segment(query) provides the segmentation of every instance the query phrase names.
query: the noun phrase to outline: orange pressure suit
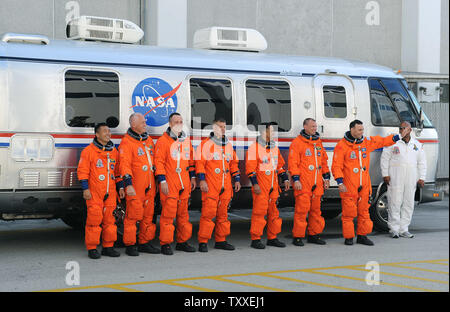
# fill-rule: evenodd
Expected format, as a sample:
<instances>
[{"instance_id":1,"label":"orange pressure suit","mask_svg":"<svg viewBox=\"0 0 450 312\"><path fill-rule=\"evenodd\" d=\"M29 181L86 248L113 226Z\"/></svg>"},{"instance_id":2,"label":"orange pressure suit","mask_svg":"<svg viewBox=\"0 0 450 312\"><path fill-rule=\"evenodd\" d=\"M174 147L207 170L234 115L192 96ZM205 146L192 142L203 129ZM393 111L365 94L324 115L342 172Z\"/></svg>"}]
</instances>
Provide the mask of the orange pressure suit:
<instances>
[{"instance_id":1,"label":"orange pressure suit","mask_svg":"<svg viewBox=\"0 0 450 312\"><path fill-rule=\"evenodd\" d=\"M230 233L230 222L228 219L227 209L233 195L233 190L231 176L238 182L240 178L238 166L239 162L232 145L225 136L222 140L217 139L212 132L210 137L202 141L197 148L196 155L196 172L200 181L205 180L208 186L208 192L202 192L202 209L199 227L198 238L199 243L206 243L211 237L215 226L215 242L223 242ZM216 217L216 224L211 220Z\"/></svg>"},{"instance_id":2,"label":"orange pressure suit","mask_svg":"<svg viewBox=\"0 0 450 312\"><path fill-rule=\"evenodd\" d=\"M246 157L246 173L253 185L260 184L261 192L258 196L252 188L253 204L250 233L251 235L251 240L258 240L262 236L264 228L267 223L267 236L268 240L276 239L277 234L281 232L282 219L279 217L279 213L276 204L279 194L278 174L283 181L289 180L283 167L285 162L278 148L273 141L267 143L259 136L257 141L249 147ZM267 213L267 222L265 219Z\"/></svg>"},{"instance_id":3,"label":"orange pressure suit","mask_svg":"<svg viewBox=\"0 0 450 312\"><path fill-rule=\"evenodd\" d=\"M85 230L85 243L87 250L95 249L100 242L100 236L102 233L102 244L104 248L112 247L117 238L117 230L113 213L117 203L116 181L121 181L119 177L118 153L111 140L104 146L95 139L82 151L77 170L77 174L83 190L89 189L92 197L90 200L86 200L87 208L87 216Z\"/></svg>"},{"instance_id":4,"label":"orange pressure suit","mask_svg":"<svg viewBox=\"0 0 450 312\"><path fill-rule=\"evenodd\" d=\"M156 186L154 176L154 146L152 138L146 133L140 135L129 128L122 140L119 147L120 161L120 171L123 178L125 187L132 185L135 190L136 195L132 196L126 195L126 214L124 220L124 228L123 241L126 246L130 246L136 244L136 222L140 221L139 230L139 244L145 244L150 241L155 237L156 226L153 222L154 206L154 200L156 192Z\"/></svg>"},{"instance_id":5,"label":"orange pressure suit","mask_svg":"<svg viewBox=\"0 0 450 312\"><path fill-rule=\"evenodd\" d=\"M188 207L191 190L191 185L190 178L195 177L194 152L191 141L184 132L178 137L169 129L159 138L156 144L155 164L156 168L156 175L159 182L166 181L168 185L169 191L168 196L160 192L162 207L160 219L160 245L170 244L173 240L174 230L173 219L176 218L177 233L176 236L177 243L184 243L192 236L192 225L189 221Z\"/></svg>"},{"instance_id":6,"label":"orange pressure suit","mask_svg":"<svg viewBox=\"0 0 450 312\"><path fill-rule=\"evenodd\" d=\"M370 218L369 211L370 204L369 199L372 189L369 172L370 157L370 153L377 149L392 145L399 139L398 135L385 137L375 136L356 139L351 136L350 131L348 131L335 147L332 166L332 173L339 186L342 182L347 187L347 192L340 192L342 207L342 219L343 235L346 240L355 237L353 219L357 216L357 235L366 235L372 232L372 228L373 224Z\"/></svg>"},{"instance_id":7,"label":"orange pressure suit","mask_svg":"<svg viewBox=\"0 0 450 312\"><path fill-rule=\"evenodd\" d=\"M292 141L289 151L288 169L294 181L300 181L302 188L301 190L294 190L295 202L295 207L293 233L293 238L303 238L308 224L308 234L312 236L319 234L324 230L325 222L321 214L321 198L324 192L323 184L323 180L330 180L330 171L327 164L328 157L318 133L312 136L308 135L303 129L299 136ZM309 211L308 222L307 224L306 217Z\"/></svg>"}]
</instances>

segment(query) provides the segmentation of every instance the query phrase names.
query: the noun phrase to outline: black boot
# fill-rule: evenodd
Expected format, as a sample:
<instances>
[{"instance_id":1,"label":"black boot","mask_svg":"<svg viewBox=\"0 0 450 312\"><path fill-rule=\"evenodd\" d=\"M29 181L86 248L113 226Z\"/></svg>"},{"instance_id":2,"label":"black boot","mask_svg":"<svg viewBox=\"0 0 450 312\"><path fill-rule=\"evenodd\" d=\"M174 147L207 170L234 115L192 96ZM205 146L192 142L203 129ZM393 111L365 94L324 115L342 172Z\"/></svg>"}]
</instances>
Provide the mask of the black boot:
<instances>
[{"instance_id":1,"label":"black boot","mask_svg":"<svg viewBox=\"0 0 450 312\"><path fill-rule=\"evenodd\" d=\"M346 238L344 243L346 244L344 245L353 245L353 238L347 238L349 239Z\"/></svg>"},{"instance_id":2,"label":"black boot","mask_svg":"<svg viewBox=\"0 0 450 312\"><path fill-rule=\"evenodd\" d=\"M231 250L235 250L235 247L227 242L228 241L224 241L222 242L216 242L214 248L216 249Z\"/></svg>"},{"instance_id":3,"label":"black boot","mask_svg":"<svg viewBox=\"0 0 450 312\"><path fill-rule=\"evenodd\" d=\"M282 248L286 247L286 244L280 241L276 238L275 239L267 240L267 245L270 246L280 247Z\"/></svg>"},{"instance_id":4,"label":"black boot","mask_svg":"<svg viewBox=\"0 0 450 312\"><path fill-rule=\"evenodd\" d=\"M182 243L177 243L175 249L178 250L188 252L194 252L196 251L194 247L191 246L186 242Z\"/></svg>"},{"instance_id":5,"label":"black boot","mask_svg":"<svg viewBox=\"0 0 450 312\"><path fill-rule=\"evenodd\" d=\"M160 254L161 252L161 250L160 249L153 246L152 245L149 241L148 243L144 244L140 244L138 248L138 251L141 252L153 254Z\"/></svg>"},{"instance_id":6,"label":"black boot","mask_svg":"<svg viewBox=\"0 0 450 312\"><path fill-rule=\"evenodd\" d=\"M308 244L309 243L312 243L320 245L324 245L327 243L318 236L320 235L309 235L307 239Z\"/></svg>"},{"instance_id":7,"label":"black boot","mask_svg":"<svg viewBox=\"0 0 450 312\"><path fill-rule=\"evenodd\" d=\"M88 254L89 258L93 259L97 259L101 258L101 256L97 250L98 249L90 249L92 250L88 250Z\"/></svg>"},{"instance_id":8,"label":"black boot","mask_svg":"<svg viewBox=\"0 0 450 312\"><path fill-rule=\"evenodd\" d=\"M118 257L120 256L120 252L116 251L113 247L104 247L103 249L102 247L101 255L103 255L111 257Z\"/></svg>"},{"instance_id":9,"label":"black boot","mask_svg":"<svg viewBox=\"0 0 450 312\"><path fill-rule=\"evenodd\" d=\"M363 235L358 235L357 238L357 243L360 244L366 245L369 246L373 246L374 244L367 236Z\"/></svg>"},{"instance_id":10,"label":"black boot","mask_svg":"<svg viewBox=\"0 0 450 312\"><path fill-rule=\"evenodd\" d=\"M132 246L126 246L126 250L125 253L130 256L139 256L138 247L134 245L130 245Z\"/></svg>"},{"instance_id":11,"label":"black boot","mask_svg":"<svg viewBox=\"0 0 450 312\"><path fill-rule=\"evenodd\" d=\"M173 255L173 252L171 248L170 244L165 244L167 245L162 245L161 248L161 253L165 255Z\"/></svg>"},{"instance_id":12,"label":"black boot","mask_svg":"<svg viewBox=\"0 0 450 312\"><path fill-rule=\"evenodd\" d=\"M293 240L293 244L296 246L304 246L304 244L302 240L302 238L298 237L294 237Z\"/></svg>"},{"instance_id":13,"label":"black boot","mask_svg":"<svg viewBox=\"0 0 450 312\"><path fill-rule=\"evenodd\" d=\"M208 252L208 247L206 243L199 243L199 246L198 251L201 252Z\"/></svg>"},{"instance_id":14,"label":"black boot","mask_svg":"<svg viewBox=\"0 0 450 312\"><path fill-rule=\"evenodd\" d=\"M252 240L251 247L257 249L265 249L265 245L262 243L260 239L256 240Z\"/></svg>"}]
</instances>

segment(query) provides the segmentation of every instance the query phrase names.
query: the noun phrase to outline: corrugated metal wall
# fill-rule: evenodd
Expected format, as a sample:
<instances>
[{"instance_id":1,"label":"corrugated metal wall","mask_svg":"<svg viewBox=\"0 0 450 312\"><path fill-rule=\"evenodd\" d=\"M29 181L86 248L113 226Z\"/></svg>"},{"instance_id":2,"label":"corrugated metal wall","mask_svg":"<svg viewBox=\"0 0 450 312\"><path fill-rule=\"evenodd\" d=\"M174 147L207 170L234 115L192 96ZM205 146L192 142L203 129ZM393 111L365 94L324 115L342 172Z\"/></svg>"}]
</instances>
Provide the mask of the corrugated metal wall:
<instances>
[{"instance_id":1,"label":"corrugated metal wall","mask_svg":"<svg viewBox=\"0 0 450 312\"><path fill-rule=\"evenodd\" d=\"M440 145L439 148L439 156L437 169L436 178L439 179L449 178L449 103L433 102L422 102L421 105L424 111L434 126L435 126L439 136Z\"/></svg>"}]
</instances>

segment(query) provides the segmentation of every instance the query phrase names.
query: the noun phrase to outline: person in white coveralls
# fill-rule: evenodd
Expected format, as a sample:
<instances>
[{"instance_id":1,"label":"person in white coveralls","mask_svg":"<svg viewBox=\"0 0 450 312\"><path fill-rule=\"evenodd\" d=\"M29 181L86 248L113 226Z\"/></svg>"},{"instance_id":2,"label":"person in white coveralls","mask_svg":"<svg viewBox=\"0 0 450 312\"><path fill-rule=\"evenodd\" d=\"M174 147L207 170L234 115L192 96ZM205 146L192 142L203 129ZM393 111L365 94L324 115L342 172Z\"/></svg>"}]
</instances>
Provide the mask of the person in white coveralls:
<instances>
[{"instance_id":1,"label":"person in white coveralls","mask_svg":"<svg viewBox=\"0 0 450 312\"><path fill-rule=\"evenodd\" d=\"M388 198L388 227L393 238L405 237L410 238L415 237L408 230L414 210L414 198L417 185L422 188L424 186L426 174L426 156L421 143L411 136L412 128L409 122L403 121L399 128L402 139L398 141L394 145L384 148L381 157L381 170L384 181L388 186L387 196Z\"/></svg>"}]
</instances>

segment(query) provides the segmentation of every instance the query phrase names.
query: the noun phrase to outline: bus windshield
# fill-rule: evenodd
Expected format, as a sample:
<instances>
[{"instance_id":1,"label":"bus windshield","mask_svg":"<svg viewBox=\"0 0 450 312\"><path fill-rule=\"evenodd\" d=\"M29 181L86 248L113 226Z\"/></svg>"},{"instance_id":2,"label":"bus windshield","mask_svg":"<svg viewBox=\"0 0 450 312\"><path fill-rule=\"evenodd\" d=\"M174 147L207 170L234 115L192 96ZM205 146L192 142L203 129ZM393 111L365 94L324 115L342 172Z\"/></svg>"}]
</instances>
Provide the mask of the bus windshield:
<instances>
[{"instance_id":1,"label":"bus windshield","mask_svg":"<svg viewBox=\"0 0 450 312\"><path fill-rule=\"evenodd\" d=\"M420 104L412 90L409 87L408 83L404 80L402 79L401 81L403 85L406 89L412 101L415 106L417 111L420 112L421 108ZM433 126L431 122L422 109L422 113L424 118L423 124L424 128L432 128Z\"/></svg>"},{"instance_id":2,"label":"bus windshield","mask_svg":"<svg viewBox=\"0 0 450 312\"><path fill-rule=\"evenodd\" d=\"M371 118L373 124L379 126L398 127L402 121L408 121L412 127L420 127L420 113L421 107L413 93L409 88L405 81L393 78L371 78L368 80L371 94ZM433 127L430 121L425 115L423 111L424 121L423 127Z\"/></svg>"}]
</instances>

